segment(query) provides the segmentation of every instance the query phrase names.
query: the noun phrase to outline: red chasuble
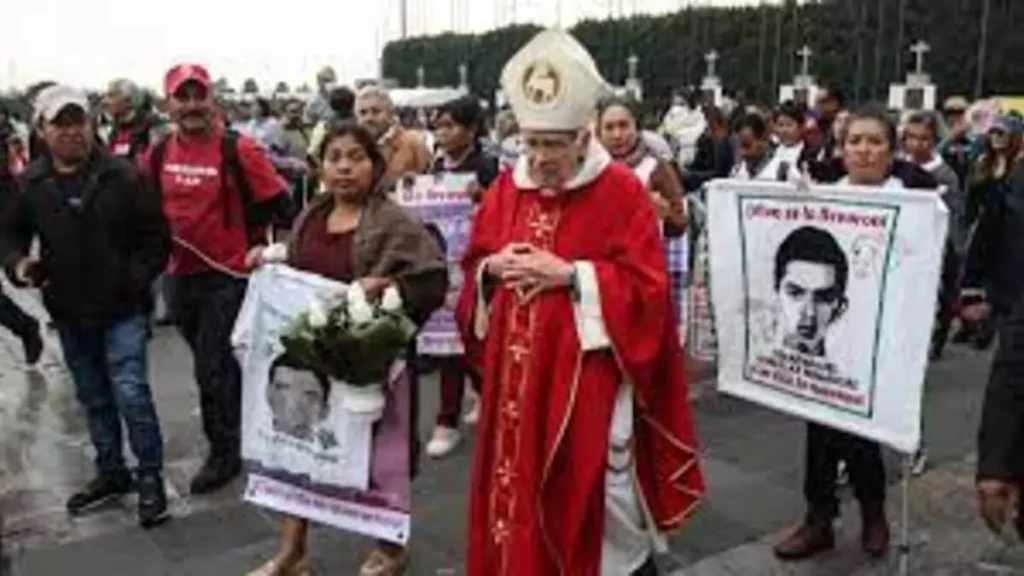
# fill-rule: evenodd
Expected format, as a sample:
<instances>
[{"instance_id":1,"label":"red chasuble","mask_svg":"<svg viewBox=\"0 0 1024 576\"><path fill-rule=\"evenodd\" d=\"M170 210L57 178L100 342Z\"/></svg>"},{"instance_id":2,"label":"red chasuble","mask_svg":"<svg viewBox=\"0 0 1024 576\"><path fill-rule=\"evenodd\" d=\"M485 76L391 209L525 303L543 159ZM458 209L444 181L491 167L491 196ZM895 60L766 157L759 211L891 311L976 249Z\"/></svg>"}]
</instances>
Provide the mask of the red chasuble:
<instances>
[{"instance_id":1,"label":"red chasuble","mask_svg":"<svg viewBox=\"0 0 1024 576\"><path fill-rule=\"evenodd\" d=\"M610 164L591 183L552 199L533 190L518 190L511 173L503 174L483 197L464 262L465 286L456 313L469 355L483 374L482 405L472 477L467 566L469 576L595 576L599 574L605 510L604 494L611 419L618 389L623 380L633 383L635 461L641 496L661 532L677 528L692 513L704 490L689 405L682 353L676 333L664 253L655 210L640 182L624 165ZM476 339L473 327L478 295L474 279L481 261L512 242L528 242L570 261L590 261L596 270L602 313L611 348L583 353L575 325L573 300L569 289L550 290L524 305L513 291L496 284L490 296L486 335Z\"/></svg>"}]
</instances>

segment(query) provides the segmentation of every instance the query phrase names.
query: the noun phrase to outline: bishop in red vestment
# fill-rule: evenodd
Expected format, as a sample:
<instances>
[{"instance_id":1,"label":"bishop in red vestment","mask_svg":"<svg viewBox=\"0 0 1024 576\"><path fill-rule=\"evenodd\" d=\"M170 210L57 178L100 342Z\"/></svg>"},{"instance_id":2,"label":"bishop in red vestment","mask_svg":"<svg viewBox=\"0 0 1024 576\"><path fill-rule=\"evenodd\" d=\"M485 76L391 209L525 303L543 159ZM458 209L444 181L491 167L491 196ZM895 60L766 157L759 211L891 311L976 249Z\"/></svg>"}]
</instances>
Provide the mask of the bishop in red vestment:
<instances>
[{"instance_id":1,"label":"bishop in red vestment","mask_svg":"<svg viewBox=\"0 0 1024 576\"><path fill-rule=\"evenodd\" d=\"M662 534L680 526L693 511L705 488L699 465L658 220L648 194L627 167L615 163L585 129L596 99L606 87L587 51L565 32L545 31L523 48L507 65L501 81L521 125L526 151L513 171L502 175L483 197L463 265L466 280L457 313L469 357L479 366L483 377L482 408L472 478L467 570L470 576L622 576L641 572L663 543Z\"/></svg>"}]
</instances>

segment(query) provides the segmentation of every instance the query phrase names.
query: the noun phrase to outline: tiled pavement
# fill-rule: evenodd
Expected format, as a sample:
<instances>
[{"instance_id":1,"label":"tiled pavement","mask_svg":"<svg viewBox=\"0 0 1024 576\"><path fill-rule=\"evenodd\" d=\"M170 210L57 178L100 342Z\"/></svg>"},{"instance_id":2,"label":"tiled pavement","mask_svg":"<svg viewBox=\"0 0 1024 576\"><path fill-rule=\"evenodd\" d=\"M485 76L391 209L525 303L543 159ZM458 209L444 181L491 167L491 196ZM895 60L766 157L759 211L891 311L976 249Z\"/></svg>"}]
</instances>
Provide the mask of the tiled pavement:
<instances>
[{"instance_id":1,"label":"tiled pavement","mask_svg":"<svg viewBox=\"0 0 1024 576\"><path fill-rule=\"evenodd\" d=\"M130 503L73 522L63 513L63 499L90 475L89 450L82 419L54 352L40 373L25 372L16 360L20 350L6 334L0 334L0 515L3 519L4 548L15 576L57 576L80 573L112 575L242 575L275 550L275 516L238 502L238 487L212 498L192 499L185 495L188 475L197 467L203 445L187 352L172 331L158 330L153 342L151 374L167 442L168 482L174 495L175 521L147 533L134 527ZM800 494L803 430L800 422L714 393L706 384L697 387L696 408L710 493L696 516L672 542L672 565L686 567L685 573L706 575L817 574L826 575L891 573L889 565L865 568L856 547L845 541L830 557L792 570L774 565L765 540L803 513ZM972 449L987 365L987 355L957 350L932 368L928 385L926 434L936 471L915 483L926 487L914 518L927 537L915 559L935 552L989 550L971 515L968 457ZM415 532L412 542L414 575L461 574L470 445L466 444L447 460L426 463L415 488ZM316 529L312 549L318 574L353 574L369 544L366 540L328 529ZM428 434L436 401L436 381L426 381L421 422L424 435ZM914 574L973 574L955 569ZM856 538L856 524L843 532L845 539ZM926 495L940 495L937 505Z\"/></svg>"}]
</instances>

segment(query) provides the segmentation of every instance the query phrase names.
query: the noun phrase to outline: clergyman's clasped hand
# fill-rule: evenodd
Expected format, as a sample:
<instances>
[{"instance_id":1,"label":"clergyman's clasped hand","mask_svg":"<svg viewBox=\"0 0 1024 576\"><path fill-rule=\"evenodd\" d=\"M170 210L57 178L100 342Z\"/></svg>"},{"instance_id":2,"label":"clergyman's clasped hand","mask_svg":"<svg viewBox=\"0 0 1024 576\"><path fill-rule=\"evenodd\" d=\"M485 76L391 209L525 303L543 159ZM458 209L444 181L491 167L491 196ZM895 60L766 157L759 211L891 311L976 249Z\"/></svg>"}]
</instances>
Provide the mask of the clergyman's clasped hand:
<instances>
[{"instance_id":1,"label":"clergyman's clasped hand","mask_svg":"<svg viewBox=\"0 0 1024 576\"><path fill-rule=\"evenodd\" d=\"M526 243L511 243L498 253L490 257L487 262L487 273L503 282L506 286L515 291L524 304L544 291L554 288L571 286L575 268L572 264L548 251L542 250Z\"/></svg>"}]
</instances>

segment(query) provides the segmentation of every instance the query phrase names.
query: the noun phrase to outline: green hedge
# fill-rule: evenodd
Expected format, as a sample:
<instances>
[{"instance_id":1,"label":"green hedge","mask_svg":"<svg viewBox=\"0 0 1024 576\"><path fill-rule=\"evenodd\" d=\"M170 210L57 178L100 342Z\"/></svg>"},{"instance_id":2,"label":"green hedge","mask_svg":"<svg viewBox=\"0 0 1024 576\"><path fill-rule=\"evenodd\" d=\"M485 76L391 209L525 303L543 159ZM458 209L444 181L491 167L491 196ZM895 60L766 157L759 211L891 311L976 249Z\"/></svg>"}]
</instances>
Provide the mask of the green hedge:
<instances>
[{"instance_id":1,"label":"green hedge","mask_svg":"<svg viewBox=\"0 0 1024 576\"><path fill-rule=\"evenodd\" d=\"M821 80L839 82L855 102L886 97L889 82L902 78L914 61L907 48L919 38L933 46L925 65L943 94L973 94L978 66L977 51L984 0L902 0L903 35L900 39L900 0L822 0L805 5L789 0L782 4L736 8L692 8L664 16L637 16L620 20L581 21L571 31L589 48L608 80L620 85L627 74L627 58L634 52L640 59L638 72L649 100L664 101L676 87L699 83L706 67L703 55L714 48L722 55L717 67L727 89L741 90L766 101L774 101L778 84L788 82L800 67L795 52L806 42L815 51L810 71ZM468 64L471 90L485 97L494 95L503 65L539 28L520 24L477 35L451 33L390 42L382 53L383 74L405 86L415 86L419 66L424 67L427 86L458 84L458 65ZM984 88L986 94L1024 94L1024 35L1019 31L1024 18L1024 0L991 0Z\"/></svg>"}]
</instances>

